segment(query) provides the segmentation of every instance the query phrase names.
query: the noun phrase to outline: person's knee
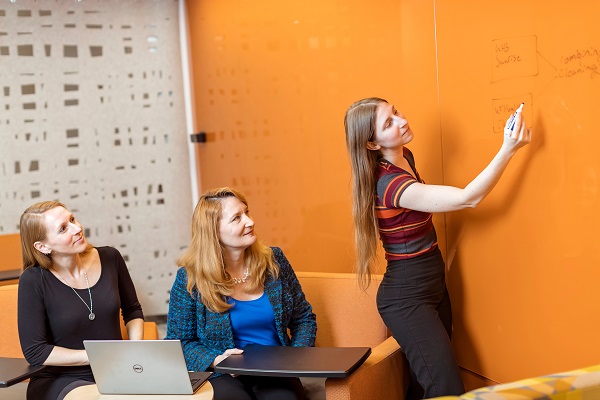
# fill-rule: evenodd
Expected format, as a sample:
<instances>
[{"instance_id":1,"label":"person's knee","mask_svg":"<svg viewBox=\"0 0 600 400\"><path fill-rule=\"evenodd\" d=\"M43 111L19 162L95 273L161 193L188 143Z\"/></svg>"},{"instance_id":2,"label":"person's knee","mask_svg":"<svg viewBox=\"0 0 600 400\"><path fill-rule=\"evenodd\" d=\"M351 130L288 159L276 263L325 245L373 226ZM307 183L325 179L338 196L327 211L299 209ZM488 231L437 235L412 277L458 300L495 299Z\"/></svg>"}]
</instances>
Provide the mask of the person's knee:
<instances>
[{"instance_id":1,"label":"person's knee","mask_svg":"<svg viewBox=\"0 0 600 400\"><path fill-rule=\"evenodd\" d=\"M215 400L253 400L251 396L247 391L244 385L238 380L228 375L223 375L218 377L217 377L210 380L213 390Z\"/></svg>"},{"instance_id":2,"label":"person's knee","mask_svg":"<svg viewBox=\"0 0 600 400\"><path fill-rule=\"evenodd\" d=\"M267 380L254 387L254 392L257 400L305 400L305 391L299 379L278 379L276 380Z\"/></svg>"},{"instance_id":3,"label":"person's knee","mask_svg":"<svg viewBox=\"0 0 600 400\"><path fill-rule=\"evenodd\" d=\"M214 390L214 400L253 400L251 396L246 391L237 389L228 388L224 390Z\"/></svg>"},{"instance_id":4,"label":"person's knee","mask_svg":"<svg viewBox=\"0 0 600 400\"><path fill-rule=\"evenodd\" d=\"M258 400L304 400L304 396L301 396L292 390L291 389L277 388L269 388L267 389L263 389L255 392L256 398Z\"/></svg>"}]
</instances>

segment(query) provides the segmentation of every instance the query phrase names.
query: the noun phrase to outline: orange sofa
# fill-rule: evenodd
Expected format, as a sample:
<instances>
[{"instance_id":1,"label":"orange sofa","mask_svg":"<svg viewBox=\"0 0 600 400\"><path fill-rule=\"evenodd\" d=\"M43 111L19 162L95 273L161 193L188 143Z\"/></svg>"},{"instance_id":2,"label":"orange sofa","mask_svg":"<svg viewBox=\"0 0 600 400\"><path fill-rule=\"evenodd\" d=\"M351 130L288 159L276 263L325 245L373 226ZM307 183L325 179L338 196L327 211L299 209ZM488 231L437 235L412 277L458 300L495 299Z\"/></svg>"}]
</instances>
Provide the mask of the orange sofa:
<instances>
[{"instance_id":1,"label":"orange sofa","mask_svg":"<svg viewBox=\"0 0 600 400\"><path fill-rule=\"evenodd\" d=\"M366 293L359 289L355 274L304 272L297 272L298 277L308 300L312 305L317 318L317 346L341 347L348 346L367 346L372 348L372 353L362 365L347 378L327 378L324 383L326 400L385 400L390 399L403 400L408 380L408 369L406 360L397 342L390 335L378 313L375 301L375 297L381 277L377 275ZM17 320L17 285L0 286L0 357L23 357L18 339ZM152 322L145 322L145 339L158 339L157 325Z\"/></svg>"},{"instance_id":2,"label":"orange sofa","mask_svg":"<svg viewBox=\"0 0 600 400\"><path fill-rule=\"evenodd\" d=\"M297 276L317 318L317 346L337 347L367 346L372 348L372 353L364 363L347 378L329 378L325 380L325 399L330 400L400 400L404 399L408 380L408 366L405 357L396 341L391 337L377 311L375 296L382 276L376 276L368 290L364 292L358 286L355 274L309 272L297 272ZM310 397L311 386L303 381L309 390Z\"/></svg>"}]
</instances>

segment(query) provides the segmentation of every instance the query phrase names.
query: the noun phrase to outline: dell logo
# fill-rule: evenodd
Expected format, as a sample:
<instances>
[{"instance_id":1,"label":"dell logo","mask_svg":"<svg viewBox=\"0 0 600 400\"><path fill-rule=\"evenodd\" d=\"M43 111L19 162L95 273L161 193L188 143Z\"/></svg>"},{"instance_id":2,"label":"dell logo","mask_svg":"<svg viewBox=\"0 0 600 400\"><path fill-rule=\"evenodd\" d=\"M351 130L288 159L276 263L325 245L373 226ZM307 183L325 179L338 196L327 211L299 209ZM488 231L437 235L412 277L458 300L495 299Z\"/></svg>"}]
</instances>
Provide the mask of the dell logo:
<instances>
[{"instance_id":1,"label":"dell logo","mask_svg":"<svg viewBox=\"0 0 600 400\"><path fill-rule=\"evenodd\" d=\"M133 367L133 371L137 373L139 373L143 372L143 367L141 365L137 364L136 363Z\"/></svg>"}]
</instances>

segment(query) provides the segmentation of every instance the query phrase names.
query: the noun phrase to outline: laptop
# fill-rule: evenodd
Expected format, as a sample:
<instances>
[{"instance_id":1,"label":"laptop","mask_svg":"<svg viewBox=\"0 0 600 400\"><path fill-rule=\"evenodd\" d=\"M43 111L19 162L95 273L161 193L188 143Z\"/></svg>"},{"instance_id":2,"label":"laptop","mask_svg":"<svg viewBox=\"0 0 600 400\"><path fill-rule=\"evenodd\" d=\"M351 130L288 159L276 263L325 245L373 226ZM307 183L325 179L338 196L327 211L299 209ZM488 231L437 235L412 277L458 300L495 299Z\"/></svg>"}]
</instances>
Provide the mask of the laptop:
<instances>
[{"instance_id":1,"label":"laptop","mask_svg":"<svg viewBox=\"0 0 600 400\"><path fill-rule=\"evenodd\" d=\"M304 377L347 377L362 364L371 353L371 347L302 347L247 345L242 354L230 356L215 366L215 372L243 375Z\"/></svg>"},{"instance_id":2,"label":"laptop","mask_svg":"<svg viewBox=\"0 0 600 400\"><path fill-rule=\"evenodd\" d=\"M92 371L100 394L193 394L211 376L213 372L188 372L181 345L180 340L84 340L83 344L87 353Z\"/></svg>"}]
</instances>

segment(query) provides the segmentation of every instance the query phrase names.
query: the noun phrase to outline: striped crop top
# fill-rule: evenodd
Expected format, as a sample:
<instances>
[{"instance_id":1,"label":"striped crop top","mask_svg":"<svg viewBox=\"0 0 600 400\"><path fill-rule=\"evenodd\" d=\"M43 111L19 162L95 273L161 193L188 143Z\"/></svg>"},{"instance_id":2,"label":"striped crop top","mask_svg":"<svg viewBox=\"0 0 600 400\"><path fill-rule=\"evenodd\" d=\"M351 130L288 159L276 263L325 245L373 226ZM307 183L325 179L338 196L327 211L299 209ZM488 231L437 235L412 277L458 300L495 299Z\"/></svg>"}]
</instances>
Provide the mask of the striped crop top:
<instances>
[{"instance_id":1,"label":"striped crop top","mask_svg":"<svg viewBox=\"0 0 600 400\"><path fill-rule=\"evenodd\" d=\"M412 184L417 182L424 183L417 172L412 152L404 146L404 156L416 174L416 179L408 172L382 158L379 158L376 173L376 192L375 211L378 222L380 238L383 244L387 261L413 258L433 250L437 247L437 238L431 213L416 211L400 207L400 198L405 189Z\"/></svg>"}]
</instances>

